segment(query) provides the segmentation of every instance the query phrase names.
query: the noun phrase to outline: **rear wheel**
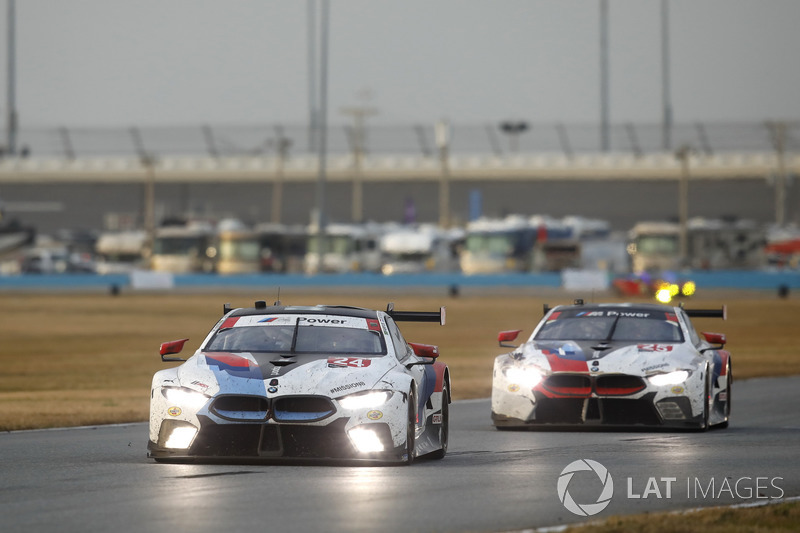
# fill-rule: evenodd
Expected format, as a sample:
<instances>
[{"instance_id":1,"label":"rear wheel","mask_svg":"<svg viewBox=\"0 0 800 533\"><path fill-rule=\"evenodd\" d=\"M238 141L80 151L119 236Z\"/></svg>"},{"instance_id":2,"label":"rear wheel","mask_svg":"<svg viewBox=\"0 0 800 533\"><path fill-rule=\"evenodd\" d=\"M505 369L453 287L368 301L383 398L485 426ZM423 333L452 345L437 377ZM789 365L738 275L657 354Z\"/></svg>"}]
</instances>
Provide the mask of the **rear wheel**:
<instances>
[{"instance_id":1,"label":"rear wheel","mask_svg":"<svg viewBox=\"0 0 800 533\"><path fill-rule=\"evenodd\" d=\"M441 448L431 454L431 457L435 459L441 459L445 457L448 448L449 430L449 404L450 400L449 395L449 391L446 384L442 392L441 420L440 433L440 438Z\"/></svg>"},{"instance_id":2,"label":"rear wheel","mask_svg":"<svg viewBox=\"0 0 800 533\"><path fill-rule=\"evenodd\" d=\"M731 410L732 392L732 384L733 380L731 364L729 359L726 368L727 379L726 394L726 399L724 407L724 411L725 420L721 423L716 426L722 428L727 428L729 424Z\"/></svg>"}]
</instances>

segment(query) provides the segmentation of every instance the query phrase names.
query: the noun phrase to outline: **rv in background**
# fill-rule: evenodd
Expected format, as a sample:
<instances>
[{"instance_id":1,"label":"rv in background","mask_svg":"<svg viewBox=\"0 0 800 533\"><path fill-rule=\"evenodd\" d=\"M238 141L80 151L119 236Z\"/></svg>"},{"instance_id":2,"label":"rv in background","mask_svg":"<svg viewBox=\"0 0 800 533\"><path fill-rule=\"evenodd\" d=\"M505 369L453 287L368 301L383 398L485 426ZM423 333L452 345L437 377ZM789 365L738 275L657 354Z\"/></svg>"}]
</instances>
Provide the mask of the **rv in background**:
<instances>
[{"instance_id":1,"label":"rv in background","mask_svg":"<svg viewBox=\"0 0 800 533\"><path fill-rule=\"evenodd\" d=\"M432 272L449 272L459 270L457 249L464 237L464 230L445 230L433 225L424 225L417 227L402 227L387 231L380 240L380 249L382 256L381 272L386 275L405 273Z\"/></svg>"},{"instance_id":2,"label":"rv in background","mask_svg":"<svg viewBox=\"0 0 800 533\"><path fill-rule=\"evenodd\" d=\"M308 237L306 226L264 223L256 226L259 241L261 260L261 271L272 272L287 272L294 273L303 271Z\"/></svg>"},{"instance_id":3,"label":"rv in background","mask_svg":"<svg viewBox=\"0 0 800 533\"><path fill-rule=\"evenodd\" d=\"M96 272L102 274L127 273L145 266L144 256L147 238L146 232L142 230L132 230L101 233L95 243Z\"/></svg>"},{"instance_id":4,"label":"rv in background","mask_svg":"<svg viewBox=\"0 0 800 533\"><path fill-rule=\"evenodd\" d=\"M216 271L221 274L233 274L267 272L302 272L307 235L304 227L275 224L261 224L252 229L240 224L221 223L216 238Z\"/></svg>"},{"instance_id":5,"label":"rv in background","mask_svg":"<svg viewBox=\"0 0 800 533\"><path fill-rule=\"evenodd\" d=\"M7 254L14 252L20 249L34 244L36 236L35 228L22 226L18 221L8 219L5 215L2 202L0 202L0 258Z\"/></svg>"},{"instance_id":6,"label":"rv in background","mask_svg":"<svg viewBox=\"0 0 800 533\"><path fill-rule=\"evenodd\" d=\"M694 218L687 222L687 255L685 263L681 260L680 239L680 225L672 222L640 222L633 227L629 234L628 252L632 258L632 269L634 273L678 270L686 268L698 270L703 269L759 269L766 265L765 245L766 241L766 231L751 221L731 221L714 219Z\"/></svg>"},{"instance_id":7,"label":"rv in background","mask_svg":"<svg viewBox=\"0 0 800 533\"><path fill-rule=\"evenodd\" d=\"M214 246L215 229L211 223L199 221L180 225L163 226L157 229L149 258L150 270L177 273L204 272L215 272L216 250Z\"/></svg>"},{"instance_id":8,"label":"rv in background","mask_svg":"<svg viewBox=\"0 0 800 533\"><path fill-rule=\"evenodd\" d=\"M767 263L769 267L781 269L796 269L800 268L800 228L793 224L786 226L774 226L769 228L767 232L767 243L765 250L767 257Z\"/></svg>"},{"instance_id":9,"label":"rv in background","mask_svg":"<svg viewBox=\"0 0 800 533\"><path fill-rule=\"evenodd\" d=\"M382 226L371 224L358 225L352 224L330 224L325 227L324 245L320 247L320 240L315 226L309 226L308 245L306 251L304 263L305 272L311 274L321 272L335 273L350 272L378 272L381 266L381 254L378 242L383 231ZM322 266L320 269L320 254L322 258Z\"/></svg>"},{"instance_id":10,"label":"rv in background","mask_svg":"<svg viewBox=\"0 0 800 533\"><path fill-rule=\"evenodd\" d=\"M261 249L257 232L251 229L238 220L224 220L219 223L214 241L215 271L221 274L232 274L253 273L261 271Z\"/></svg>"},{"instance_id":11,"label":"rv in background","mask_svg":"<svg viewBox=\"0 0 800 533\"><path fill-rule=\"evenodd\" d=\"M548 217L540 216L527 217L512 215L502 219L481 218L469 223L467 227L465 244L460 256L460 266L462 271L467 274L538 271L551 271L580 265L580 242L575 236L573 228L562 221Z\"/></svg>"}]
</instances>

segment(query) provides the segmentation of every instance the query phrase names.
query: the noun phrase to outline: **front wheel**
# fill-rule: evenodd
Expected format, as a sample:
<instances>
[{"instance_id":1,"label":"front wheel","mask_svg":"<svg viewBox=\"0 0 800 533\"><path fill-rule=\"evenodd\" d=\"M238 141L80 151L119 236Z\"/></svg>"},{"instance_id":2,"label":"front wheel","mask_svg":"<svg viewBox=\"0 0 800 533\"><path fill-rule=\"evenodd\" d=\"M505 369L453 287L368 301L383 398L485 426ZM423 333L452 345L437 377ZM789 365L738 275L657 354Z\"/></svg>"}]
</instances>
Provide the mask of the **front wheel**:
<instances>
[{"instance_id":1,"label":"front wheel","mask_svg":"<svg viewBox=\"0 0 800 533\"><path fill-rule=\"evenodd\" d=\"M706 367L706 372L703 401L702 424L698 429L701 431L706 431L709 427L709 421L710 411L713 406L713 400L711 396L711 378L710 369Z\"/></svg>"}]
</instances>

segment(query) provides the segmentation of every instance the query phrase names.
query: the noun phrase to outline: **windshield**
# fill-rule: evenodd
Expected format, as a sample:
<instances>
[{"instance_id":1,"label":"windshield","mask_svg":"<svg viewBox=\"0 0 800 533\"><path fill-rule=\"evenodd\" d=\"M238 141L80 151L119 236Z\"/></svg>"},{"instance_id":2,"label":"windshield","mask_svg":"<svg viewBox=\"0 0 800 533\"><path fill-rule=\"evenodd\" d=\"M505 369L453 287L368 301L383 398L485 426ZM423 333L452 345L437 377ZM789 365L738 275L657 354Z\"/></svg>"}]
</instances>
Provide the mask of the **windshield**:
<instances>
[{"instance_id":1,"label":"windshield","mask_svg":"<svg viewBox=\"0 0 800 533\"><path fill-rule=\"evenodd\" d=\"M683 342L683 335L674 314L661 312L655 313L629 313L636 316L622 316L622 313L615 311L598 311L597 314L603 316L586 316L587 312L577 316L571 313L564 316L560 313L554 313L535 335L535 340L557 340L630 341L653 342Z\"/></svg>"},{"instance_id":2,"label":"windshield","mask_svg":"<svg viewBox=\"0 0 800 533\"><path fill-rule=\"evenodd\" d=\"M299 325L253 325L253 326L221 328L204 349L208 351L245 352L317 353L336 354L386 355L386 346L380 331L359 328Z\"/></svg>"}]
</instances>

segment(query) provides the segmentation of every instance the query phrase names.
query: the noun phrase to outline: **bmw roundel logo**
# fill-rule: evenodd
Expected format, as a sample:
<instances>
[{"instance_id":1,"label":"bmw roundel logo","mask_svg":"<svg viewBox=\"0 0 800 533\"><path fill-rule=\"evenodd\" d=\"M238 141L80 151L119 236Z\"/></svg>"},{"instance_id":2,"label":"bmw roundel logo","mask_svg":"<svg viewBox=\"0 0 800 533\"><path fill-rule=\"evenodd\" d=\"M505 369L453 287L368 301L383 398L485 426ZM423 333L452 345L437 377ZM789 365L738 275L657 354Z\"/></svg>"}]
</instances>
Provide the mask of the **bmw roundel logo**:
<instances>
[{"instance_id":1,"label":"bmw roundel logo","mask_svg":"<svg viewBox=\"0 0 800 533\"><path fill-rule=\"evenodd\" d=\"M276 393L278 390L278 388L273 386L271 387L270 387L266 390L270 393Z\"/></svg>"},{"instance_id":2,"label":"bmw roundel logo","mask_svg":"<svg viewBox=\"0 0 800 533\"><path fill-rule=\"evenodd\" d=\"M558 479L557 488L559 499L566 509L579 516L592 516L598 514L608 506L613 495L613 480L607 469L601 463L588 459L580 459L569 464L563 469ZM587 471L594 472L602 484L602 490L595 503L581 504L575 502L569 492L569 484L576 472Z\"/></svg>"}]
</instances>

